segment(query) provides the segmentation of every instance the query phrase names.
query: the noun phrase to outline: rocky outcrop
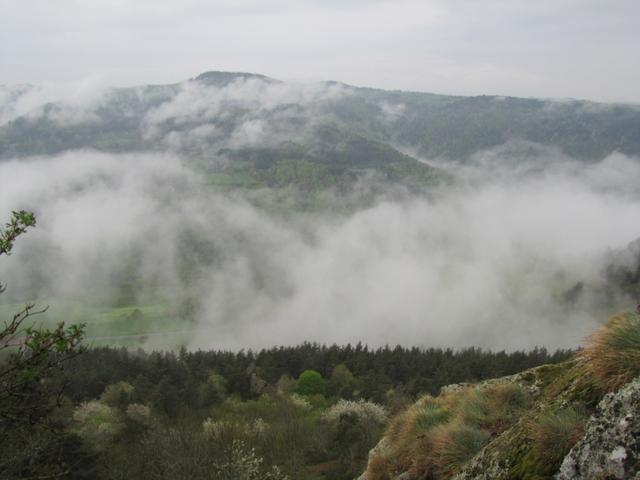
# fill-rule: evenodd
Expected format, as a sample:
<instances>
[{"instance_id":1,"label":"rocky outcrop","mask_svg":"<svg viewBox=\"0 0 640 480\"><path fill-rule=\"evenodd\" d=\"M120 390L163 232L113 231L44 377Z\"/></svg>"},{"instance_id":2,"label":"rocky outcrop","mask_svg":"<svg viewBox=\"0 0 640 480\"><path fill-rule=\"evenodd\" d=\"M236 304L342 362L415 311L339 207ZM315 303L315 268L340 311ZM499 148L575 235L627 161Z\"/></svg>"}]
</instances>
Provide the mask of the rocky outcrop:
<instances>
[{"instance_id":1,"label":"rocky outcrop","mask_svg":"<svg viewBox=\"0 0 640 480\"><path fill-rule=\"evenodd\" d=\"M545 376L549 377L547 371L556 370L559 366L545 365L512 375L483 381L478 383L459 383L443 386L440 391L440 395L460 393L471 386L481 390L497 385L512 384L518 385L530 395L531 399L536 399L540 396L542 388L548 381ZM489 480L508 478L508 468L505 467L502 456L506 447L502 446L494 450L489 449L484 453L476 457L473 467L456 478L463 480L474 478ZM385 456L391 453L392 447L387 437L383 437L380 441L369 453L368 462L378 456ZM417 480L410 472L403 472L396 475L393 480ZM511 444L513 439L506 435L498 439L504 441L507 446ZM355 480L367 480L366 471ZM417 402L423 402L424 398Z\"/></svg>"},{"instance_id":2,"label":"rocky outcrop","mask_svg":"<svg viewBox=\"0 0 640 480\"><path fill-rule=\"evenodd\" d=\"M596 414L589 419L584 435L564 459L556 479L561 480L614 479L640 479L640 378L637 378L619 391L605 396L599 404Z\"/></svg>"},{"instance_id":3,"label":"rocky outcrop","mask_svg":"<svg viewBox=\"0 0 640 480\"><path fill-rule=\"evenodd\" d=\"M379 455L384 455L389 452L390 445L388 440L386 437L382 437L382 438L374 448L369 451L368 458L368 463L372 461L372 459ZM356 480L367 480L366 471Z\"/></svg>"},{"instance_id":4,"label":"rocky outcrop","mask_svg":"<svg viewBox=\"0 0 640 480\"><path fill-rule=\"evenodd\" d=\"M370 456L369 469L371 477L415 480L427 478L462 480L510 480L521 479L552 480L640 480L640 314L624 313L612 317L574 358L558 364L545 365L513 375L473 384L454 384L443 388L439 397L425 397L392 420L387 435ZM359 480L372 480L363 475Z\"/></svg>"},{"instance_id":5,"label":"rocky outcrop","mask_svg":"<svg viewBox=\"0 0 640 480\"><path fill-rule=\"evenodd\" d=\"M528 389L535 400L518 422L495 437L452 478L456 480L507 480L515 478L531 478L565 480L628 480L640 480L640 376L616 392L590 401L591 390L582 388L580 381L581 370L578 362L572 361L562 364L539 367L513 376L480 383L476 386L481 388L497 382L514 382ZM556 412L568 407L589 404L594 406L589 410L592 414L585 427L584 433L563 460L559 459L555 466L535 455L529 434L530 425L549 412ZM370 453L369 460L392 453L392 446L385 436ZM443 388L444 393L455 393L467 385L453 385ZM414 480L407 471L393 478L397 480ZM357 480L368 480L365 473Z\"/></svg>"}]
</instances>

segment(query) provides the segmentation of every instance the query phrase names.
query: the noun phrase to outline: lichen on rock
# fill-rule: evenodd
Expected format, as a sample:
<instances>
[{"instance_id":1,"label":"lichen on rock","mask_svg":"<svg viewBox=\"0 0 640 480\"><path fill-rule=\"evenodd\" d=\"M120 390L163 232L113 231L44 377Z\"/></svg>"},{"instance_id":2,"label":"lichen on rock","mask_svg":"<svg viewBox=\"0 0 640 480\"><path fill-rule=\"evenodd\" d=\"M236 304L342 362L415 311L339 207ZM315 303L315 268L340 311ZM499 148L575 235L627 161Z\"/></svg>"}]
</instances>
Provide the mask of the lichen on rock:
<instances>
[{"instance_id":1,"label":"lichen on rock","mask_svg":"<svg viewBox=\"0 0 640 480\"><path fill-rule=\"evenodd\" d=\"M640 376L616 393L607 394L599 404L596 414L592 416L586 427L585 434L564 459L559 472L555 478L559 480L575 480L604 478L611 479L640 479Z\"/></svg>"}]
</instances>

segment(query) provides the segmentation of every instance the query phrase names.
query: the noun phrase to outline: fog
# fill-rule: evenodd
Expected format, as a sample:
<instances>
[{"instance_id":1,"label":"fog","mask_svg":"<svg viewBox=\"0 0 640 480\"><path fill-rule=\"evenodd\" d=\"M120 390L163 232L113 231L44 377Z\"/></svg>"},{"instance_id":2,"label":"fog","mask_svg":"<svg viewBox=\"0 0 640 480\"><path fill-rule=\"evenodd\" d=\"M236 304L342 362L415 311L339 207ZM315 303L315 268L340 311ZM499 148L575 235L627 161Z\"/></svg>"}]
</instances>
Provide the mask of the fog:
<instances>
[{"instance_id":1,"label":"fog","mask_svg":"<svg viewBox=\"0 0 640 480\"><path fill-rule=\"evenodd\" d=\"M171 150L196 149L204 145L214 143L220 148L233 148L259 146L270 146L286 140L290 141L309 134L310 129L328 117L327 104L351 93L350 89L339 84L282 82L257 78L240 78L224 86L213 86L195 81L184 81L178 87L175 96L148 111L143 118L144 135L149 140L158 141Z\"/></svg>"},{"instance_id":2,"label":"fog","mask_svg":"<svg viewBox=\"0 0 640 480\"><path fill-rule=\"evenodd\" d=\"M603 272L611 251L621 249L640 235L637 221L640 216L640 170L638 160L615 154L587 166L541 147L534 155L524 156L520 145L510 145L478 154L465 166L448 164L458 182L432 190L428 196L394 192L343 212L273 214L240 194L214 192L176 155L120 155L81 151L0 163L0 203L7 214L12 209L35 210L39 225L18 241L13 255L2 260L1 277L10 285L4 301L62 298L100 305L158 302L193 306L194 318L184 324L192 334L190 347L234 349L311 341L344 343L361 341L371 345L474 346L508 350L543 345L551 348L573 347L617 308L630 308L634 299L606 295ZM568 299L567 292L581 282L580 295ZM344 200L336 193L333 200L338 205Z\"/></svg>"},{"instance_id":3,"label":"fog","mask_svg":"<svg viewBox=\"0 0 640 480\"><path fill-rule=\"evenodd\" d=\"M89 77L80 81L63 84L50 83L36 86L32 85L0 85L0 127L21 117L32 120L45 116L54 122L64 125L72 125L99 120L94 111L104 98L107 91L94 79Z\"/></svg>"}]
</instances>

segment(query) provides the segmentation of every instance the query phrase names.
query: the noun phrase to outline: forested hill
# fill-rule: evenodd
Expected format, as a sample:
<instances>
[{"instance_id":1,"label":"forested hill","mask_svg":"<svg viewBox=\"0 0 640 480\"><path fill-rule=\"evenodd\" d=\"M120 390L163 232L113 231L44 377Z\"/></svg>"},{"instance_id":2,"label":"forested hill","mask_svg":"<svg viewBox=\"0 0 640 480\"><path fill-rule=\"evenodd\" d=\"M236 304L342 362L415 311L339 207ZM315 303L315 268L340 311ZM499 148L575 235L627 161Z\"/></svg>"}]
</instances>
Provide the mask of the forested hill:
<instances>
[{"instance_id":1,"label":"forested hill","mask_svg":"<svg viewBox=\"0 0 640 480\"><path fill-rule=\"evenodd\" d=\"M170 85L150 85L55 97L36 86L0 87L0 159L61 152L65 150L90 148L109 152L170 150L191 158L219 173L229 158L242 159L220 180L236 184L265 183L272 186L296 181L296 174L285 162L294 162L310 174L312 183L331 183L366 170L381 173L387 178L430 177L435 171L403 152L410 152L414 157L465 160L476 152L514 141L551 147L566 155L584 160L599 159L613 152L640 155L640 107L635 105L603 104L579 100L550 100L489 96L466 97L362 88L331 82L301 84L282 82L261 75L235 72L206 72L190 80Z\"/></svg>"}]
</instances>

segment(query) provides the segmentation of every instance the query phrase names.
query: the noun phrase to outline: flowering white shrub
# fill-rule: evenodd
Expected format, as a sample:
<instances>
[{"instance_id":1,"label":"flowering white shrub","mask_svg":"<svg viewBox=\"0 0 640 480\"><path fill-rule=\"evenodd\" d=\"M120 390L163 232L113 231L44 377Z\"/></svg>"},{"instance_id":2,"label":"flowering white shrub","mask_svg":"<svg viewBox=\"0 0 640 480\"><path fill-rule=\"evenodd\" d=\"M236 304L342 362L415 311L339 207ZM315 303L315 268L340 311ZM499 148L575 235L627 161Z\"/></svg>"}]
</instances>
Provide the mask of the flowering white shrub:
<instances>
[{"instance_id":1,"label":"flowering white shrub","mask_svg":"<svg viewBox=\"0 0 640 480\"><path fill-rule=\"evenodd\" d=\"M290 397L291 402L298 408L303 410L307 410L311 409L311 405L308 400L303 397L300 395L294 393Z\"/></svg>"},{"instance_id":2,"label":"flowering white shrub","mask_svg":"<svg viewBox=\"0 0 640 480\"><path fill-rule=\"evenodd\" d=\"M287 476L281 473L278 467L274 466L266 472L262 467L265 459L258 457L254 449L248 449L243 442L237 440L233 442L230 453L230 457L227 462L215 466L215 478L222 480L288 480Z\"/></svg>"},{"instance_id":3,"label":"flowering white shrub","mask_svg":"<svg viewBox=\"0 0 640 480\"><path fill-rule=\"evenodd\" d=\"M264 433L268 426L268 425L262 418L258 418L251 424L250 428L253 434L259 434L257 435Z\"/></svg>"},{"instance_id":4,"label":"flowering white shrub","mask_svg":"<svg viewBox=\"0 0 640 480\"><path fill-rule=\"evenodd\" d=\"M258 418L248 425L244 423L221 420L216 421L210 418L207 418L202 425L205 436L212 438L220 438L226 433L233 431L245 435L259 435L265 432L268 426L268 425L262 418Z\"/></svg>"},{"instance_id":5,"label":"flowering white shrub","mask_svg":"<svg viewBox=\"0 0 640 480\"><path fill-rule=\"evenodd\" d=\"M223 433L224 433L234 428L234 424L230 422L224 420L220 420L216 421L210 418L204 420L202 425L204 433L207 437L216 438L221 437Z\"/></svg>"},{"instance_id":6,"label":"flowering white shrub","mask_svg":"<svg viewBox=\"0 0 640 480\"><path fill-rule=\"evenodd\" d=\"M115 409L98 401L94 401L84 402L77 407L73 414L73 419L76 424L74 430L81 436L97 444L101 444L121 431L123 424L121 414Z\"/></svg>"},{"instance_id":7,"label":"flowering white shrub","mask_svg":"<svg viewBox=\"0 0 640 480\"><path fill-rule=\"evenodd\" d=\"M381 405L371 402L363 400L355 401L350 401L342 399L331 407L324 413L322 417L325 421L332 422L337 422L344 415L354 415L361 420L368 421L372 421L379 424L384 424L387 418L387 414L385 410Z\"/></svg>"},{"instance_id":8,"label":"flowering white shrub","mask_svg":"<svg viewBox=\"0 0 640 480\"><path fill-rule=\"evenodd\" d=\"M149 424L151 417L151 412L150 408L144 405L136 403L127 405L126 414L129 419L142 424Z\"/></svg>"}]
</instances>

